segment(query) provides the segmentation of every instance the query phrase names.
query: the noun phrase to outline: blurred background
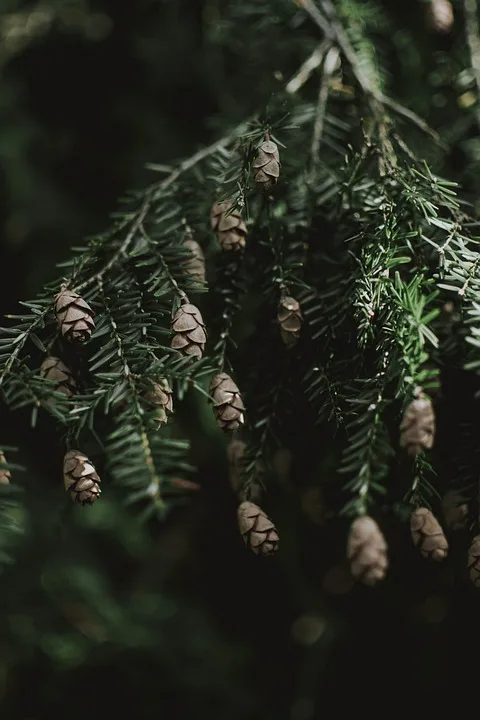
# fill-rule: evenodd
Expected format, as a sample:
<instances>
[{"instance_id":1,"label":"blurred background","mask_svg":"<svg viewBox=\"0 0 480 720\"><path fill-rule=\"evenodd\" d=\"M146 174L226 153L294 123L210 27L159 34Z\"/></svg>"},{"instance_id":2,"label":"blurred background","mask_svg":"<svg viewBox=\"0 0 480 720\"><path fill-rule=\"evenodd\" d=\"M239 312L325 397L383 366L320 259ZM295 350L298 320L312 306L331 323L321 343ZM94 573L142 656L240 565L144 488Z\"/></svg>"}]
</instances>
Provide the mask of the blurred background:
<instances>
[{"instance_id":1,"label":"blurred background","mask_svg":"<svg viewBox=\"0 0 480 720\"><path fill-rule=\"evenodd\" d=\"M140 718L235 720L309 720L364 707L371 713L427 701L432 712L453 694L460 703L477 671L468 655L475 647L479 599L450 568L430 568L403 539L391 538L393 571L385 585L374 592L353 587L343 564L344 525L332 528L312 481L300 500L285 502L291 490L283 472L290 459L279 457L280 489L270 504L281 533L284 551L265 563L246 553L236 527L234 498L228 483L223 440L208 418L189 405L188 422L200 488L161 525L140 523L113 491L94 507L65 516L60 477L48 449L58 436L47 420L31 431L27 414L0 412L2 444L20 447L18 461L27 468L18 480L25 496L24 533L16 542L14 563L0 575L0 716L2 720L91 719L122 714ZM273 1L247 11L240 0L47 0L40 2L0 1L0 305L3 314L18 311L17 301L34 297L43 284L57 276L56 264L69 257L69 247L107 226L119 195L152 179L146 163L166 163L188 154L266 102L308 54L288 26L275 42L263 42L276 19ZM393 72L389 81L398 98L430 121L452 145L439 171L464 183L466 196L476 203L480 155L473 74L469 71L461 10L450 33L427 32L423 2L419 0L385 1L370 5L378 20L378 46ZM328 466L306 467L297 458L289 476L329 474ZM462 568L461 550L455 564Z\"/></svg>"}]
</instances>

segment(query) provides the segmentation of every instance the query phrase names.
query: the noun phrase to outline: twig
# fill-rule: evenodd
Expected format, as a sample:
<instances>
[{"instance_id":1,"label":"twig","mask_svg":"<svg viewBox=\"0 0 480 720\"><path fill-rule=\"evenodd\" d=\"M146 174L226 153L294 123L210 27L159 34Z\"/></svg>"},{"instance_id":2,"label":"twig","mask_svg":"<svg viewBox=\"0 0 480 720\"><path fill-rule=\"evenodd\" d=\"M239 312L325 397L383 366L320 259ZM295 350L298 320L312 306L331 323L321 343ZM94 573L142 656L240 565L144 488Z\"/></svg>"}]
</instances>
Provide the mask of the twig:
<instances>
[{"instance_id":1,"label":"twig","mask_svg":"<svg viewBox=\"0 0 480 720\"><path fill-rule=\"evenodd\" d=\"M186 299L188 301L187 295L179 286L172 274L162 254L154 241L147 233L142 223L140 226L140 230L146 242L153 248L173 290L178 296L182 300Z\"/></svg>"},{"instance_id":2,"label":"twig","mask_svg":"<svg viewBox=\"0 0 480 720\"><path fill-rule=\"evenodd\" d=\"M331 76L335 70L339 55L339 48L334 46L328 50L325 60L318 98L313 132L311 149L312 163L314 168L319 160L319 153L324 124L325 114L329 92L329 84Z\"/></svg>"},{"instance_id":3,"label":"twig","mask_svg":"<svg viewBox=\"0 0 480 720\"><path fill-rule=\"evenodd\" d=\"M308 80L313 71L317 69L320 66L327 51L331 45L331 41L324 39L305 61L288 83L285 88L286 93L291 94L295 94Z\"/></svg>"},{"instance_id":4,"label":"twig","mask_svg":"<svg viewBox=\"0 0 480 720\"><path fill-rule=\"evenodd\" d=\"M477 90L477 103L476 114L477 122L480 129L480 111L478 95L480 91L480 39L478 29L478 17L477 4L476 0L464 0L464 6L465 26L466 38L469 50L471 66L474 72Z\"/></svg>"}]
</instances>

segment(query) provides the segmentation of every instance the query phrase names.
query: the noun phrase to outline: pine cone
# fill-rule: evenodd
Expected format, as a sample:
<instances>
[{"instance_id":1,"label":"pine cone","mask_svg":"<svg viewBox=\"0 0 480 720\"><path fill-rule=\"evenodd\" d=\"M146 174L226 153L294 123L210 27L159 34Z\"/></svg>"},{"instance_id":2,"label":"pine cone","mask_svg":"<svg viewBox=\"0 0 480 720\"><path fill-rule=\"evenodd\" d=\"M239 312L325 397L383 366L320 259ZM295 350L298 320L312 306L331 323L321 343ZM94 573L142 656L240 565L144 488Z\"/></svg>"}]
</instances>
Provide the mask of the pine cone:
<instances>
[{"instance_id":1,"label":"pine cone","mask_svg":"<svg viewBox=\"0 0 480 720\"><path fill-rule=\"evenodd\" d=\"M223 250L239 250L244 248L246 244L246 236L248 231L240 211L234 209L230 214L226 214L233 203L229 200L223 202L214 204L211 211L211 224L212 228L217 234L219 243Z\"/></svg>"},{"instance_id":2,"label":"pine cone","mask_svg":"<svg viewBox=\"0 0 480 720\"><path fill-rule=\"evenodd\" d=\"M72 499L82 504L93 504L101 493L100 484L101 480L96 472L95 468L84 454L77 450L70 450L65 454L63 469L65 490L70 492Z\"/></svg>"},{"instance_id":3,"label":"pine cone","mask_svg":"<svg viewBox=\"0 0 480 720\"><path fill-rule=\"evenodd\" d=\"M476 535L473 539L468 551L468 555L467 566L469 570L469 575L471 580L475 587L480 587L480 535Z\"/></svg>"},{"instance_id":4,"label":"pine cone","mask_svg":"<svg viewBox=\"0 0 480 720\"><path fill-rule=\"evenodd\" d=\"M414 545L419 548L421 553L424 558L434 560L438 562L443 560L448 555L448 543L440 525L432 513L426 508L421 507L415 510L412 514L410 522L411 533Z\"/></svg>"},{"instance_id":5,"label":"pine cone","mask_svg":"<svg viewBox=\"0 0 480 720\"><path fill-rule=\"evenodd\" d=\"M191 257L185 264L185 269L187 273L192 279L193 281L197 281L200 284L204 284L206 273L204 252L198 242L193 239L191 235L185 240L185 246L190 251Z\"/></svg>"},{"instance_id":6,"label":"pine cone","mask_svg":"<svg viewBox=\"0 0 480 720\"><path fill-rule=\"evenodd\" d=\"M446 493L442 501L443 510L446 526L453 531L458 531L462 530L466 527L468 519L468 505L463 496L458 492L453 490Z\"/></svg>"},{"instance_id":7,"label":"pine cone","mask_svg":"<svg viewBox=\"0 0 480 720\"><path fill-rule=\"evenodd\" d=\"M426 10L427 26L429 30L441 34L446 34L450 32L453 26L454 18L453 8L450 0L431 0L427 5Z\"/></svg>"},{"instance_id":8,"label":"pine cone","mask_svg":"<svg viewBox=\"0 0 480 720\"><path fill-rule=\"evenodd\" d=\"M55 313L63 336L72 343L77 344L82 344L89 339L95 326L93 319L94 312L85 300L76 293L65 289L55 296Z\"/></svg>"},{"instance_id":9,"label":"pine cone","mask_svg":"<svg viewBox=\"0 0 480 720\"><path fill-rule=\"evenodd\" d=\"M431 449L433 446L435 434L435 417L432 404L428 397L422 393L407 406L400 427L400 446L405 449L409 456L414 457L424 450Z\"/></svg>"},{"instance_id":10,"label":"pine cone","mask_svg":"<svg viewBox=\"0 0 480 720\"><path fill-rule=\"evenodd\" d=\"M280 301L278 309L277 319L280 326L280 333L283 343L289 348L294 347L298 341L302 324L302 314L300 306L297 300L289 296L283 296Z\"/></svg>"},{"instance_id":11,"label":"pine cone","mask_svg":"<svg viewBox=\"0 0 480 720\"><path fill-rule=\"evenodd\" d=\"M253 163L254 173L254 181L266 189L270 188L277 183L280 174L279 153L277 145L270 140L265 140L259 147Z\"/></svg>"},{"instance_id":12,"label":"pine cone","mask_svg":"<svg viewBox=\"0 0 480 720\"><path fill-rule=\"evenodd\" d=\"M187 302L179 307L173 317L171 326L174 336L171 343L171 347L177 350L182 354L200 360L203 355L207 336L205 326L200 312L197 307Z\"/></svg>"},{"instance_id":13,"label":"pine cone","mask_svg":"<svg viewBox=\"0 0 480 720\"><path fill-rule=\"evenodd\" d=\"M211 382L210 389L214 404L214 411L219 427L226 432L232 432L239 429L244 423L244 417L243 412L245 408L239 390L237 386L229 375L223 372L214 376Z\"/></svg>"},{"instance_id":14,"label":"pine cone","mask_svg":"<svg viewBox=\"0 0 480 720\"><path fill-rule=\"evenodd\" d=\"M11 478L11 474L9 470L5 467L0 467L0 485L9 485ZM0 465L7 463L4 453L0 450Z\"/></svg>"},{"instance_id":15,"label":"pine cone","mask_svg":"<svg viewBox=\"0 0 480 720\"><path fill-rule=\"evenodd\" d=\"M173 404L172 391L167 380L165 379L160 379L159 381L152 384L152 389L145 393L145 399L156 407L155 418L154 416L153 423L158 431L162 425L168 422L168 413L173 413Z\"/></svg>"},{"instance_id":16,"label":"pine cone","mask_svg":"<svg viewBox=\"0 0 480 720\"><path fill-rule=\"evenodd\" d=\"M279 540L278 534L274 525L262 509L252 502L244 501L238 508L238 517L239 529L244 539L246 545L256 554L270 555L274 553L278 550Z\"/></svg>"},{"instance_id":17,"label":"pine cone","mask_svg":"<svg viewBox=\"0 0 480 720\"><path fill-rule=\"evenodd\" d=\"M375 521L370 516L361 516L354 520L351 526L347 544L347 555L353 577L367 585L372 586L384 578L388 567L387 545L384 537Z\"/></svg>"},{"instance_id":18,"label":"pine cone","mask_svg":"<svg viewBox=\"0 0 480 720\"><path fill-rule=\"evenodd\" d=\"M40 375L46 379L56 383L56 390L63 393L66 397L70 397L76 393L76 383L69 368L64 363L60 358L53 356L47 356L40 366Z\"/></svg>"}]
</instances>

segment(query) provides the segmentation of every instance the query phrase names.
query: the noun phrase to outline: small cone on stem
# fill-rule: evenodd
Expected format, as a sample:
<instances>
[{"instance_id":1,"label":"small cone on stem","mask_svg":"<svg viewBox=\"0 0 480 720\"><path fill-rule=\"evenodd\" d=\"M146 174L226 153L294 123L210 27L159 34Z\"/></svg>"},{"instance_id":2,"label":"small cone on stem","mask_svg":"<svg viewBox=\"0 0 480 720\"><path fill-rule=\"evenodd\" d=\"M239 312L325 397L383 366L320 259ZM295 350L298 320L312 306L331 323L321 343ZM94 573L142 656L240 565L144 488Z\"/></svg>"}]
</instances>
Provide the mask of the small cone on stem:
<instances>
[{"instance_id":1,"label":"small cone on stem","mask_svg":"<svg viewBox=\"0 0 480 720\"><path fill-rule=\"evenodd\" d=\"M468 552L467 567L469 571L470 579L475 587L480 588L480 535L476 535L473 539L469 548Z\"/></svg>"},{"instance_id":2,"label":"small cone on stem","mask_svg":"<svg viewBox=\"0 0 480 720\"><path fill-rule=\"evenodd\" d=\"M172 390L168 382L165 378L163 378L152 384L152 388L145 393L145 399L150 403L156 407L155 414L152 423L157 430L164 424L168 422L169 415L173 413L173 395Z\"/></svg>"},{"instance_id":3,"label":"small cone on stem","mask_svg":"<svg viewBox=\"0 0 480 720\"><path fill-rule=\"evenodd\" d=\"M246 236L248 232L246 225L239 210L228 211L232 204L231 200L213 204L211 212L211 227L217 234L219 243L222 249L228 251L237 251L243 249L246 244Z\"/></svg>"},{"instance_id":4,"label":"small cone on stem","mask_svg":"<svg viewBox=\"0 0 480 720\"><path fill-rule=\"evenodd\" d=\"M448 553L448 543L440 525L430 510L426 508L422 507L415 509L411 516L410 525L412 538L414 545L418 547L423 557L427 559L439 562L445 559Z\"/></svg>"},{"instance_id":5,"label":"small cone on stem","mask_svg":"<svg viewBox=\"0 0 480 720\"><path fill-rule=\"evenodd\" d=\"M453 531L458 531L462 530L466 527L468 519L468 505L464 497L456 491L452 490L447 492L442 500L442 504L446 527Z\"/></svg>"},{"instance_id":6,"label":"small cone on stem","mask_svg":"<svg viewBox=\"0 0 480 720\"><path fill-rule=\"evenodd\" d=\"M407 407L400 425L400 445L407 453L411 457L415 457L423 451L431 449L433 447L435 435L435 417L431 400L421 392L418 392L416 397Z\"/></svg>"},{"instance_id":7,"label":"small cone on stem","mask_svg":"<svg viewBox=\"0 0 480 720\"><path fill-rule=\"evenodd\" d=\"M257 505L252 502L246 501L240 504L238 508L238 519L239 529L244 539L245 544L256 554L269 555L274 553L278 550L279 542L279 536L273 523L262 509Z\"/></svg>"},{"instance_id":8,"label":"small cone on stem","mask_svg":"<svg viewBox=\"0 0 480 720\"><path fill-rule=\"evenodd\" d=\"M4 453L0 451L0 485L9 485L11 478L11 474L9 470L5 467L1 467L3 465L7 463Z\"/></svg>"},{"instance_id":9,"label":"small cone on stem","mask_svg":"<svg viewBox=\"0 0 480 720\"><path fill-rule=\"evenodd\" d=\"M186 300L184 300L173 316L171 325L173 336L171 343L171 347L179 351L182 355L189 356L193 359L200 360L203 356L207 335L205 325L201 314L197 307Z\"/></svg>"},{"instance_id":10,"label":"small cone on stem","mask_svg":"<svg viewBox=\"0 0 480 720\"><path fill-rule=\"evenodd\" d=\"M452 4L450 0L431 0L427 2L426 11L426 20L428 29L433 32L440 34L448 34L452 29L454 21L454 14Z\"/></svg>"},{"instance_id":11,"label":"small cone on stem","mask_svg":"<svg viewBox=\"0 0 480 720\"><path fill-rule=\"evenodd\" d=\"M189 250L191 257L185 264L185 270L192 280L202 285L205 281L206 273L205 260L205 256L201 247L191 234L190 234L185 241L185 247Z\"/></svg>"},{"instance_id":12,"label":"small cone on stem","mask_svg":"<svg viewBox=\"0 0 480 720\"><path fill-rule=\"evenodd\" d=\"M244 414L245 408L238 387L232 379L227 373L222 372L214 376L211 382L210 389L210 393L213 399L213 407L217 423L222 430L226 432L232 432L239 429L244 423Z\"/></svg>"},{"instance_id":13,"label":"small cone on stem","mask_svg":"<svg viewBox=\"0 0 480 720\"><path fill-rule=\"evenodd\" d=\"M96 471L94 466L84 454L77 450L71 450L66 453L64 460L63 469L65 490L69 492L73 500L83 505L88 504L93 504L101 493L100 484L101 480Z\"/></svg>"},{"instance_id":14,"label":"small cone on stem","mask_svg":"<svg viewBox=\"0 0 480 720\"><path fill-rule=\"evenodd\" d=\"M350 567L353 577L368 586L372 586L384 578L388 567L387 546L385 539L377 524L371 517L364 515L355 519L351 525L347 545L347 557L350 563Z\"/></svg>"},{"instance_id":15,"label":"small cone on stem","mask_svg":"<svg viewBox=\"0 0 480 720\"><path fill-rule=\"evenodd\" d=\"M270 139L267 132L266 138L259 147L253 162L254 181L267 191L278 182L280 171L280 164L278 146Z\"/></svg>"},{"instance_id":16,"label":"small cone on stem","mask_svg":"<svg viewBox=\"0 0 480 720\"><path fill-rule=\"evenodd\" d=\"M43 378L56 383L56 390L63 393L68 399L77 391L76 384L71 371L60 358L53 356L47 356L42 363L40 367L40 374Z\"/></svg>"},{"instance_id":17,"label":"small cone on stem","mask_svg":"<svg viewBox=\"0 0 480 720\"><path fill-rule=\"evenodd\" d=\"M87 302L78 294L69 290L63 290L55 296L54 311L63 337L73 344L83 344L89 339L95 327L93 318L94 312Z\"/></svg>"},{"instance_id":18,"label":"small cone on stem","mask_svg":"<svg viewBox=\"0 0 480 720\"><path fill-rule=\"evenodd\" d=\"M277 318L280 328L280 333L282 341L289 349L295 346L299 340L303 318L300 305L296 299L285 294L281 297L278 309Z\"/></svg>"}]
</instances>

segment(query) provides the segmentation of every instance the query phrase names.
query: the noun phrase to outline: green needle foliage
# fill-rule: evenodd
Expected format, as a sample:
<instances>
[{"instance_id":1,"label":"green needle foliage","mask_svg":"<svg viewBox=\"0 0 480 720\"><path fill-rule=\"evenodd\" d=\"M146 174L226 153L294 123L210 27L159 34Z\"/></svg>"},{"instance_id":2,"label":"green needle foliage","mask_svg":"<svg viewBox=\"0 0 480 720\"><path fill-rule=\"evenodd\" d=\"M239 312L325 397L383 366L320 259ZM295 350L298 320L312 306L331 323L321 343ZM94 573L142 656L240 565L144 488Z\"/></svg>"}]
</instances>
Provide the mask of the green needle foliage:
<instances>
[{"instance_id":1,"label":"green needle foliage","mask_svg":"<svg viewBox=\"0 0 480 720\"><path fill-rule=\"evenodd\" d=\"M402 517L412 504L437 508L439 494L452 485L463 490L475 504L470 460L457 458L462 471L447 479L441 471L441 457L435 450L410 462L398 445L402 415L420 390L437 403L441 376L448 368L467 370L473 394L480 363L480 259L475 210L463 200L455 182L438 177L434 168L442 163L446 147L435 130L389 93L394 85L386 43L392 24L374 3L344 1L335 9L329 0L285 0L256 7L231 1L225 5L221 45L231 41L234 55L247 32L259 36L254 65L261 66L261 57L284 58L285 67L266 68L265 75L274 75L272 94L254 98L260 109L212 144L170 168L150 165L160 179L123 199L110 229L87 241L62 268L62 277L51 284L0 332L0 381L5 401L13 410L31 405L33 426L40 411L51 414L58 423L65 448L77 448L88 455L102 476L104 494L114 481L142 516L163 515L177 498L172 479L194 473L189 456L189 439L175 417L158 431L154 427L155 410L145 397L151 384L166 379L174 390L174 406L190 390L209 402L208 382L218 370L232 374L247 405L242 499L269 487L276 451L286 446L296 458L301 452L301 434L314 428L337 455L335 514L353 516L394 508ZM75 349L60 337L53 311L53 297L63 286L80 294L95 311L96 330L86 345ZM204 358L194 362L171 348L170 319L185 298L201 308L209 334ZM240 210L248 228L245 251L222 251L209 225L212 204L231 200L226 216ZM281 343L277 311L282 292L299 300L303 318L299 342L291 350ZM253 182L255 159L265 137L276 143L280 154L280 181L265 191ZM78 393L68 398L37 372L46 352L63 358L77 378ZM185 243L191 232L206 252L208 283L199 282L188 271L191 256ZM299 70L279 84L294 58ZM459 424L452 416L445 423Z\"/></svg>"}]
</instances>

